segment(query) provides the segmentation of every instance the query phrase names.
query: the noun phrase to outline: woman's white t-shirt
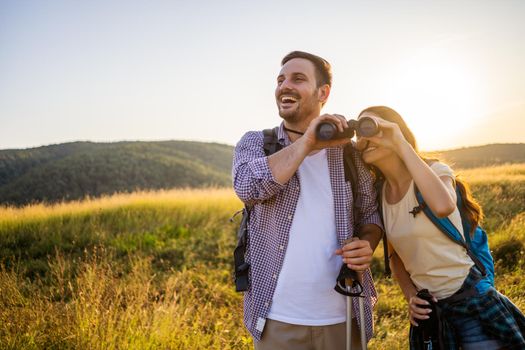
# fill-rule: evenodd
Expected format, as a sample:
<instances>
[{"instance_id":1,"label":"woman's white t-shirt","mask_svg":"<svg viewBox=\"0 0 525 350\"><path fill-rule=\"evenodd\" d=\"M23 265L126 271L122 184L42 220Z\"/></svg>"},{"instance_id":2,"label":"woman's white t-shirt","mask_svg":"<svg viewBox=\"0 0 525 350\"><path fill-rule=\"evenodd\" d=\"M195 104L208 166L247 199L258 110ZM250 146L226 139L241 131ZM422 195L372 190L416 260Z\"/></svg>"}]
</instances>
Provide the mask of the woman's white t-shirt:
<instances>
[{"instance_id":1,"label":"woman's white t-shirt","mask_svg":"<svg viewBox=\"0 0 525 350\"><path fill-rule=\"evenodd\" d=\"M427 288L437 299L442 299L451 295L459 289L467 276L473 263L463 247L455 243L432 223L422 211L415 216L409 212L418 206L414 190L414 182L412 181L406 194L400 201L394 204L387 203L385 199L385 186L383 186L382 204L384 224L388 239L396 252L403 262L414 284L418 290ZM431 169L440 177L447 176L454 178L452 170L443 163L436 162L431 165ZM448 217L463 236L463 232L459 210L457 209Z\"/></svg>"}]
</instances>

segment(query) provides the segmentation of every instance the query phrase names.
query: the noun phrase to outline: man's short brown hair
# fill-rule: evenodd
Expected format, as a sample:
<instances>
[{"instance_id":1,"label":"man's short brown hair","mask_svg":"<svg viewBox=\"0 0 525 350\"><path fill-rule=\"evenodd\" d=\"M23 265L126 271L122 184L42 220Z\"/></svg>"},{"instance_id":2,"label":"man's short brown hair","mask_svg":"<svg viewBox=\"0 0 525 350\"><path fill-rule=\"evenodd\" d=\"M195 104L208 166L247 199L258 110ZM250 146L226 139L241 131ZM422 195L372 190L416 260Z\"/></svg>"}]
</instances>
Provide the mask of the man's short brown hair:
<instances>
[{"instance_id":1,"label":"man's short brown hair","mask_svg":"<svg viewBox=\"0 0 525 350\"><path fill-rule=\"evenodd\" d=\"M327 83L331 88L332 82L332 78L331 65L324 59L316 55L305 52L299 51L292 51L283 58L281 62L281 66L282 66L292 59L297 58L301 58L306 59L313 63L316 72L317 88Z\"/></svg>"}]
</instances>

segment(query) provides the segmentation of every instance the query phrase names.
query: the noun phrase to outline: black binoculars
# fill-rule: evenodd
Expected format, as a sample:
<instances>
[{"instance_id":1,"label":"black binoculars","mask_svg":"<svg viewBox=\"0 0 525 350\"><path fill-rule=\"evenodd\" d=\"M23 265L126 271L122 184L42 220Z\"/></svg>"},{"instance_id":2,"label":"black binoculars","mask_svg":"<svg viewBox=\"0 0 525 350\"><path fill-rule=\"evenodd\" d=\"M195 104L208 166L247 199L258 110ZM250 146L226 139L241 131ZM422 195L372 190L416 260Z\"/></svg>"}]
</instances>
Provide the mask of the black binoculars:
<instances>
[{"instance_id":1,"label":"black binoculars","mask_svg":"<svg viewBox=\"0 0 525 350\"><path fill-rule=\"evenodd\" d=\"M316 135L317 139L325 141L343 138L352 138L356 133L358 136L369 137L373 136L378 133L379 129L379 125L373 118L369 117L363 117L357 120L348 120L348 125L349 127L342 132L339 131L336 125L330 122L324 122L319 124L316 131Z\"/></svg>"}]
</instances>

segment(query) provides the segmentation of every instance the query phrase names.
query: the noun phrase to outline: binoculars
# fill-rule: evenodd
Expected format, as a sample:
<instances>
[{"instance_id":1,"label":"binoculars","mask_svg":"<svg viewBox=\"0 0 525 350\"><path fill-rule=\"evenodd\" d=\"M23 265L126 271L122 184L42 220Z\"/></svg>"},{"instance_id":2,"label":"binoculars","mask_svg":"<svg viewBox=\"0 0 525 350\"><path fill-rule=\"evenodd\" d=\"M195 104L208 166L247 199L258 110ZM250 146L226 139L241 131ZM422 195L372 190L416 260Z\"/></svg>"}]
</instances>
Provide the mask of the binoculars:
<instances>
[{"instance_id":1,"label":"binoculars","mask_svg":"<svg viewBox=\"0 0 525 350\"><path fill-rule=\"evenodd\" d=\"M342 132L339 131L336 125L330 122L324 122L319 124L316 131L316 135L317 139L325 141L343 138L352 138L356 133L358 136L369 137L373 136L378 133L379 129L379 125L373 118L369 117L363 117L357 120L348 120L348 125L349 127Z\"/></svg>"}]
</instances>

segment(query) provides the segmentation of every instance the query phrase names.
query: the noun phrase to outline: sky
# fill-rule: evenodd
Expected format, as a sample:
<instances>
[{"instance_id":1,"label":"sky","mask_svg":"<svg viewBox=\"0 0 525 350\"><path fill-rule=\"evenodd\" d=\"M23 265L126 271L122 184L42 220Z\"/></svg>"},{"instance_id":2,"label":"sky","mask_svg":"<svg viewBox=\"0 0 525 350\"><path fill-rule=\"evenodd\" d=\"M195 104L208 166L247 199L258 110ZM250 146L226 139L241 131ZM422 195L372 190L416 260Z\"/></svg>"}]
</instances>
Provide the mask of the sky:
<instances>
[{"instance_id":1,"label":"sky","mask_svg":"<svg viewBox=\"0 0 525 350\"><path fill-rule=\"evenodd\" d=\"M362 109L372 105L386 105L398 110L412 129L422 150L440 150L493 143L525 143L525 1L488 0L422 1L307 1L228 1L178 1L96 0L84 1L0 0L0 149L27 148L73 141L112 142L126 140L191 140L235 145L246 131L269 128L281 123L275 103L274 91L282 57L292 50L307 51L321 56L331 62L333 73L332 92L322 112L342 114L354 119Z\"/></svg>"}]
</instances>

